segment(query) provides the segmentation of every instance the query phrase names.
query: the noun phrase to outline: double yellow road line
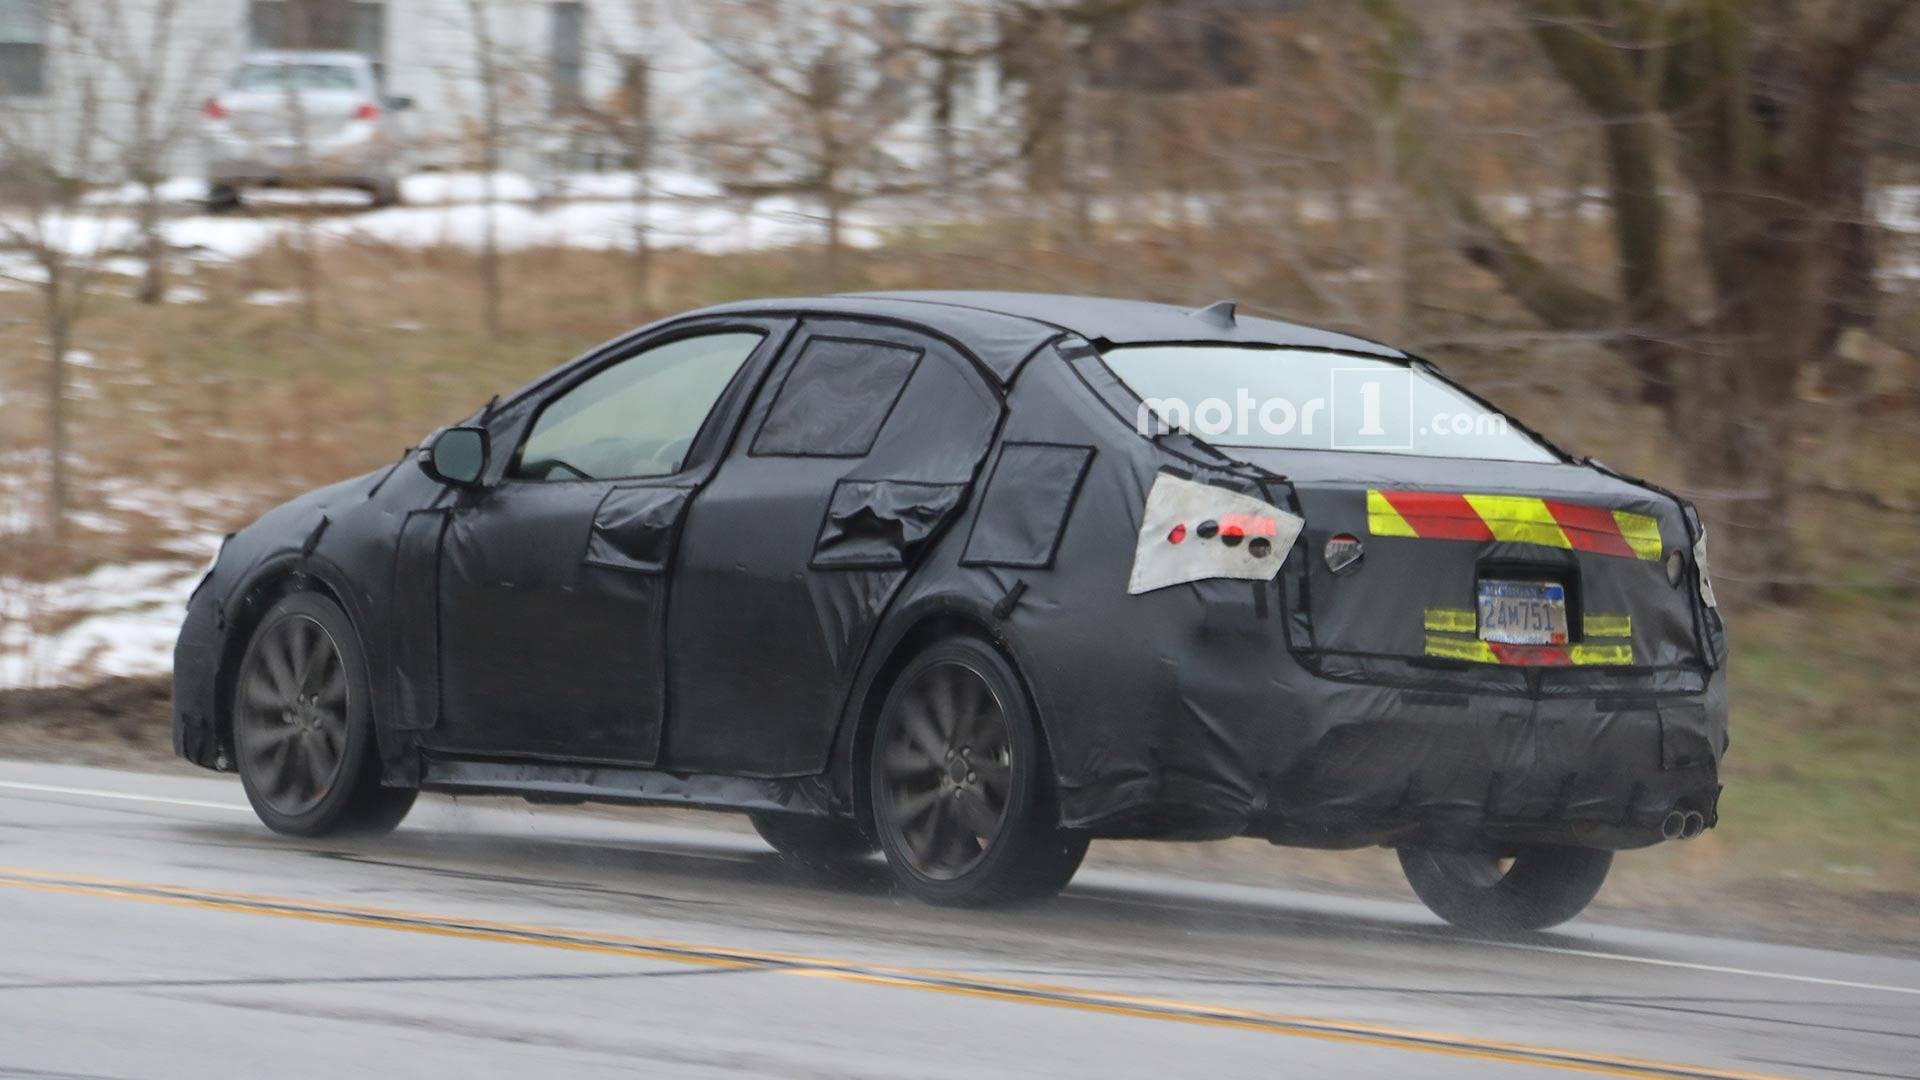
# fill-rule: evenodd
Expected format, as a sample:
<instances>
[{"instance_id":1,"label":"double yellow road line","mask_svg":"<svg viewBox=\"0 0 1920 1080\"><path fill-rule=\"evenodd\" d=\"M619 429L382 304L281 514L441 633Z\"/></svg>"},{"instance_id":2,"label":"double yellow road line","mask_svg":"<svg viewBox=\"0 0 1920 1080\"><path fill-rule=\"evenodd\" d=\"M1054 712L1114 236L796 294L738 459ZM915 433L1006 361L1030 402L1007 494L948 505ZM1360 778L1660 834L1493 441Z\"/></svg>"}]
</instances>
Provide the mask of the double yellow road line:
<instances>
[{"instance_id":1,"label":"double yellow road line","mask_svg":"<svg viewBox=\"0 0 1920 1080\"><path fill-rule=\"evenodd\" d=\"M1466 1036L1103 991L1090 988L997 979L959 972L861 963L810 956L599 933L249 893L226 892L128 880L0 867L0 888L151 903L622 956L722 968L761 971L1199 1025L1259 1031L1334 1042L1614 1076L1764 1080L1755 1074L1546 1046L1486 1040Z\"/></svg>"}]
</instances>

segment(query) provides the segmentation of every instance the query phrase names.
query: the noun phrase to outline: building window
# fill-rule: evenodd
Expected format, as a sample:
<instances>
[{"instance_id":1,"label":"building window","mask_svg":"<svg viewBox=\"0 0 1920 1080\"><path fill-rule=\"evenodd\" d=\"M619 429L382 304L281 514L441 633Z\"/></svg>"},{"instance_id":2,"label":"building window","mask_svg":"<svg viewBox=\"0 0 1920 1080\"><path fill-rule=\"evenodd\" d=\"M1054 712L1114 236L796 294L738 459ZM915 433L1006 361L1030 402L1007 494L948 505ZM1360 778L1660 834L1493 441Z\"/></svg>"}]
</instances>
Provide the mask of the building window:
<instances>
[{"instance_id":1,"label":"building window","mask_svg":"<svg viewBox=\"0 0 1920 1080\"><path fill-rule=\"evenodd\" d=\"M284 0L253 0L248 9L248 26L249 46L254 49L271 49L287 47L294 35L288 25L289 4Z\"/></svg>"},{"instance_id":2,"label":"building window","mask_svg":"<svg viewBox=\"0 0 1920 1080\"><path fill-rule=\"evenodd\" d=\"M307 49L356 51L371 60L378 83L385 88L386 3L381 0L251 0L248 10L248 35L253 49Z\"/></svg>"},{"instance_id":3,"label":"building window","mask_svg":"<svg viewBox=\"0 0 1920 1080\"><path fill-rule=\"evenodd\" d=\"M47 21L44 0L0 0L0 96L40 96L46 92Z\"/></svg>"},{"instance_id":4,"label":"building window","mask_svg":"<svg viewBox=\"0 0 1920 1080\"><path fill-rule=\"evenodd\" d=\"M586 13L585 4L579 0L561 0L550 5L549 69L552 111L558 115L577 110L583 102L583 66Z\"/></svg>"}]
</instances>

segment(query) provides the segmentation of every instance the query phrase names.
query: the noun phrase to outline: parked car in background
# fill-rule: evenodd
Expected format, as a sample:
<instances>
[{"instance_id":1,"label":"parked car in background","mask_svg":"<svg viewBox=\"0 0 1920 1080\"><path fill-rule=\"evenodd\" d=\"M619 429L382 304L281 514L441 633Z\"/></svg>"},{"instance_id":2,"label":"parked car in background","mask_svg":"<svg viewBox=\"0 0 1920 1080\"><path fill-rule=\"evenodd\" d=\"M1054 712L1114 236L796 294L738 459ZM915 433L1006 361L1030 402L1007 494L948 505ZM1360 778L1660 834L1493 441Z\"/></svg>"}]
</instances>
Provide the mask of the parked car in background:
<instances>
[{"instance_id":1,"label":"parked car in background","mask_svg":"<svg viewBox=\"0 0 1920 1080\"><path fill-rule=\"evenodd\" d=\"M246 187L353 187L367 191L377 206L399 202L404 141L395 114L411 107L410 99L383 95L372 63L362 54L340 51L266 51L249 54L231 75L222 90L203 105L210 202L217 208L236 206Z\"/></svg>"}]
</instances>

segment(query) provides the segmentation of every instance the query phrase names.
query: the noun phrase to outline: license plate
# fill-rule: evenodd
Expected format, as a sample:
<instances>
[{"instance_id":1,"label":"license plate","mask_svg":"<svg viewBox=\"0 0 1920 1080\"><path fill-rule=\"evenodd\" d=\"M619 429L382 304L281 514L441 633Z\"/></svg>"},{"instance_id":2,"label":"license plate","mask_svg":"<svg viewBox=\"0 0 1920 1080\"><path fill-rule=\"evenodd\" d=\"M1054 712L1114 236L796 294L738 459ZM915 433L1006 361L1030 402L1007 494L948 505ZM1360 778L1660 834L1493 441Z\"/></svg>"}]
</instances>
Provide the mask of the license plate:
<instances>
[{"instance_id":1,"label":"license plate","mask_svg":"<svg viewBox=\"0 0 1920 1080\"><path fill-rule=\"evenodd\" d=\"M1568 641L1565 587L1559 583L1497 580L1481 580L1478 586L1478 637L1489 642L1524 645L1561 645Z\"/></svg>"}]
</instances>

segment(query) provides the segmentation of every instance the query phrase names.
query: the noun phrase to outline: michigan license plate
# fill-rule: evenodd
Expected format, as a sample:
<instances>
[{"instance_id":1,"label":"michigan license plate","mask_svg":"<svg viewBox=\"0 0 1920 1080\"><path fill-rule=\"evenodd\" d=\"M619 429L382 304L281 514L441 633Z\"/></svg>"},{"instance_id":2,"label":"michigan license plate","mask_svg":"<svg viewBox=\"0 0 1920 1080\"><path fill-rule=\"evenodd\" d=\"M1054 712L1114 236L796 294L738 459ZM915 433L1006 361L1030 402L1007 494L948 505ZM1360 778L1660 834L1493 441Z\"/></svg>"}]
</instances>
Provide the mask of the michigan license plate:
<instances>
[{"instance_id":1,"label":"michigan license plate","mask_svg":"<svg viewBox=\"0 0 1920 1080\"><path fill-rule=\"evenodd\" d=\"M1561 645L1568 641L1565 587L1559 583L1498 580L1481 580L1478 585L1478 629L1481 640L1495 643L1525 645Z\"/></svg>"}]
</instances>

